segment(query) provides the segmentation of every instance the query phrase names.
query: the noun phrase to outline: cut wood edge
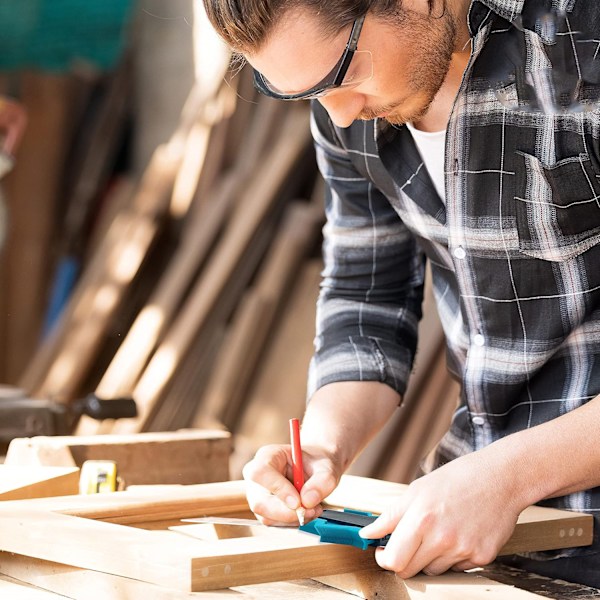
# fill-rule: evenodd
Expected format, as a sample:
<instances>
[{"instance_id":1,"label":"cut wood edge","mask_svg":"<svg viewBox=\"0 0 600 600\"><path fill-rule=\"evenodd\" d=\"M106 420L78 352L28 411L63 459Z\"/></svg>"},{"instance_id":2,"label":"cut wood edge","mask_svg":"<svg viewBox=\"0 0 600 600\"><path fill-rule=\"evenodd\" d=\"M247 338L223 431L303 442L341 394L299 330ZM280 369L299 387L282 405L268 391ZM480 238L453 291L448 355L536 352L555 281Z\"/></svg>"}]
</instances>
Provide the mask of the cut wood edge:
<instances>
[{"instance_id":1,"label":"cut wood edge","mask_svg":"<svg viewBox=\"0 0 600 600\"><path fill-rule=\"evenodd\" d=\"M33 498L43 498L57 496L65 496L78 494L79 474L79 468L73 467L42 467L38 466L28 467L4 465L0 465L0 501L19 500Z\"/></svg>"}]
</instances>

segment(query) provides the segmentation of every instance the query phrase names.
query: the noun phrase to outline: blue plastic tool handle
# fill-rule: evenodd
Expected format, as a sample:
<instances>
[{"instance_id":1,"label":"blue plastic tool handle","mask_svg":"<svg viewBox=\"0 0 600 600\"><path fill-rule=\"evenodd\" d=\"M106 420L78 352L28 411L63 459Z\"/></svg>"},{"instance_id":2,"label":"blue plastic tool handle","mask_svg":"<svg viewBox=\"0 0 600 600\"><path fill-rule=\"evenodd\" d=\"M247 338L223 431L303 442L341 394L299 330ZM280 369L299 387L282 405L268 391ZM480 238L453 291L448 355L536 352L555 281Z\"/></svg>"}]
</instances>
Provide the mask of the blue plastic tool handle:
<instances>
[{"instance_id":1,"label":"blue plastic tool handle","mask_svg":"<svg viewBox=\"0 0 600 600\"><path fill-rule=\"evenodd\" d=\"M300 527L300 530L319 536L321 542L335 543L354 546L364 550L371 546L385 546L391 535L388 535L383 538L373 539L365 539L359 536L360 529L367 524L364 517L369 517L371 522L377 517L371 513L360 511L354 511L347 509L340 513L340 518L344 520L352 520L353 515L357 516L357 520L360 524L346 523L337 521L335 514L330 518L326 518L320 517ZM332 514L337 511L325 511L324 515ZM351 517L347 519L343 517Z\"/></svg>"}]
</instances>

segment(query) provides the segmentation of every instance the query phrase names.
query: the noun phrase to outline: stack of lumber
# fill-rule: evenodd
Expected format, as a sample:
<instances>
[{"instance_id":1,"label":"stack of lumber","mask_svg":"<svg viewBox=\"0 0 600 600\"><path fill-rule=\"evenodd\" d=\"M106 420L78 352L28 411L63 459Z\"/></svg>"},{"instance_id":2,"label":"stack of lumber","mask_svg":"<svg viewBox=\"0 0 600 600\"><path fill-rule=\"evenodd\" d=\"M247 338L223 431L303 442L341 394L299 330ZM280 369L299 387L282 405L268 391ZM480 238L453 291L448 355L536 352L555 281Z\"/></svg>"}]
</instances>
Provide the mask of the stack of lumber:
<instances>
[{"instance_id":1,"label":"stack of lumber","mask_svg":"<svg viewBox=\"0 0 600 600\"><path fill-rule=\"evenodd\" d=\"M271 363L263 358L285 313L303 308L300 326L305 347L294 367L298 388L288 416L301 414L304 401L306 367L312 343L315 299L318 288L320 233L323 221L321 194L314 194L317 178L311 146L307 105L285 105L255 95L247 70L232 79L225 73L216 74L211 91L204 85L193 90L182 115L181 124L168 143L158 148L141 181L117 200L97 235L94 249L58 326L35 354L19 384L33 396L69 403L92 389L102 398L133 396L140 412L136 419L99 423L83 418L76 432L126 434L147 431L166 431L208 424L235 429L262 365ZM291 332L287 342L288 352L298 346Z\"/></svg>"}]
</instances>

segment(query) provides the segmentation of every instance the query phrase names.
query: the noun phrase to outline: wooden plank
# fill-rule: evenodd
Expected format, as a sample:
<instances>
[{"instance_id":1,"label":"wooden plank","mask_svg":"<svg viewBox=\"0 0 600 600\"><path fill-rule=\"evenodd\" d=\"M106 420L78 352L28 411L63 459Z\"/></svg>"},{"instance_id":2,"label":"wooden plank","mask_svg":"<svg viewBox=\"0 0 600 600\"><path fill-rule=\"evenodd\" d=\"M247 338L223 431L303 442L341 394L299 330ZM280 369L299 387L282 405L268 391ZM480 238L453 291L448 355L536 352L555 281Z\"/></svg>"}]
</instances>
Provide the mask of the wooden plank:
<instances>
[{"instance_id":1,"label":"wooden plank","mask_svg":"<svg viewBox=\"0 0 600 600\"><path fill-rule=\"evenodd\" d=\"M201 268L206 262L236 203L244 199L243 191L256 168L268 140L268 132L275 128L283 113L281 104L265 98L258 103L250 126L245 129L247 137L243 145L246 150L229 173L221 178L217 187L210 192L210 201L198 202L197 198L183 230L183 239L165 272L158 283L148 302L136 319L97 387L96 393L101 397L107 398L132 395L140 377L163 335L168 329ZM156 424L152 414L148 416L147 430L176 429L190 424L190 419L185 417L186 411L180 405L188 395L200 396L196 391L178 390L175 398L171 400L169 414L173 419L180 416L176 423ZM114 424L107 422L100 424L85 417L80 420L77 430L77 434L106 433L112 430ZM204 357L214 355L215 344L219 344L217 315L213 314L210 323L216 327L217 333L213 335L202 332ZM195 380L201 378L206 365L206 360L194 361L193 373ZM214 151L212 147L209 157L211 162ZM183 378L178 372L177 383ZM219 302L221 309L227 303Z\"/></svg>"},{"instance_id":2,"label":"wooden plank","mask_svg":"<svg viewBox=\"0 0 600 600\"><path fill-rule=\"evenodd\" d=\"M501 583L490 580L478 573L460 574L448 574L434 578L416 577L404 583L388 572L373 573L368 571L318 578L324 585L303 581L243 586L211 592L188 592L90 570L74 568L48 561L44 561L14 554L0 553L0 571L12 577L0 576L0 591L5 590L1 585L3 581L23 587L27 582L36 586L40 595L18 595L22 592L16 587L5 588L16 594L9 596L11 600L42 600L67 596L75 600L106 600L114 598L143 598L147 600L217 600L231 597L243 599L269 600L317 598L323 600L349 600L353 597L388 600L427 599L483 600L487 598L507 600L531 600L546 597L514 587L515 578ZM579 598L586 600L592 596L583 596L575 589L570 589L571 594L560 598Z\"/></svg>"},{"instance_id":3,"label":"wooden plank","mask_svg":"<svg viewBox=\"0 0 600 600\"><path fill-rule=\"evenodd\" d=\"M185 538L171 532L149 531L51 512L13 509L7 510L0 504L0 543L3 550L83 568L88 568L183 590L190 590L190 562L197 550L201 552L202 542ZM175 545L173 536L177 537Z\"/></svg>"},{"instance_id":4,"label":"wooden plank","mask_svg":"<svg viewBox=\"0 0 600 600\"><path fill-rule=\"evenodd\" d=\"M309 362L314 350L315 320L316 303L321 279L322 261L317 258L305 262L300 268L286 305L276 326L276 332L270 341L250 389L240 421L234 431L236 441L230 465L232 477L241 477L242 468L262 445L273 443L289 443L289 433L287 428L280 425L293 417L301 417L305 409L306 397L306 384Z\"/></svg>"},{"instance_id":5,"label":"wooden plank","mask_svg":"<svg viewBox=\"0 0 600 600\"><path fill-rule=\"evenodd\" d=\"M276 537L244 538L208 543L171 532L145 530L45 511L0 510L0 543L3 550L83 568L87 568L187 591L203 591L264 582L305 578L313 575L339 573L350 569L377 568L372 552L335 544L321 544L315 536L306 535L296 530L290 532L289 540L281 537L280 531Z\"/></svg>"},{"instance_id":6,"label":"wooden plank","mask_svg":"<svg viewBox=\"0 0 600 600\"><path fill-rule=\"evenodd\" d=\"M299 579L321 575L343 573L349 570L380 570L374 559L374 549L364 551L354 547L335 544L321 544L313 537L295 530L288 543L281 535L274 537L268 536L223 540L207 545L207 555L194 557L192 561L192 590L197 591L226 588L233 586L291 579Z\"/></svg>"},{"instance_id":7,"label":"wooden plank","mask_svg":"<svg viewBox=\"0 0 600 600\"><path fill-rule=\"evenodd\" d=\"M23 467L9 466L4 464L0 466L0 500L17 500L29 498L41 498L55 496L64 496L78 493L79 475L79 469L70 467L33 466Z\"/></svg>"},{"instance_id":8,"label":"wooden plank","mask_svg":"<svg viewBox=\"0 0 600 600\"><path fill-rule=\"evenodd\" d=\"M243 402L248 396L251 383L266 344L282 305L296 279L299 267L308 252L314 249L323 219L321 211L313 205L305 203L296 203L289 206L278 234L252 288L248 291L244 301L234 317L229 334L222 347L207 389L197 409L197 418L193 425L197 427L215 420L222 423L230 430L234 430L243 408ZM237 377L230 377L233 372Z\"/></svg>"},{"instance_id":9,"label":"wooden plank","mask_svg":"<svg viewBox=\"0 0 600 600\"><path fill-rule=\"evenodd\" d=\"M409 598L413 600L480 600L484 599L495 600L539 600L542 596L488 579L480 576L475 573L448 573L433 577L418 575L405 581Z\"/></svg>"},{"instance_id":10,"label":"wooden plank","mask_svg":"<svg viewBox=\"0 0 600 600\"><path fill-rule=\"evenodd\" d=\"M593 536L593 520L587 515L544 507L530 506L521 513L511 537L501 549L498 555L504 555L565 547L563 548L591 545ZM380 513L398 497L406 486L385 481L345 475L340 484L328 498L327 503L357 510L364 510Z\"/></svg>"},{"instance_id":11,"label":"wooden plank","mask_svg":"<svg viewBox=\"0 0 600 600\"><path fill-rule=\"evenodd\" d=\"M351 600L352 596L324 585L309 581L281 582L239 587L211 592L190 592L156 585L141 581L86 569L80 569L58 563L12 554L0 552L0 572L7 573L17 580L25 581L58 594L64 594L75 600L114 600L118 599L171 600L223 600L231 597L240 600L307 600L311 598L322 600ZM37 600L37 598L27 596L25 600ZM57 596L49 595L49 599ZM17 595L14 600L20 600ZM13 600L11 595L8 600ZM46 596L39 599L45 600Z\"/></svg>"},{"instance_id":12,"label":"wooden plank","mask_svg":"<svg viewBox=\"0 0 600 600\"><path fill-rule=\"evenodd\" d=\"M184 486L149 486L142 490L129 491L85 496L74 496L14 501L8 501L1 504L0 510L7 511L28 509L39 512L52 511L90 519L104 520L114 523L135 525L141 523L205 516L232 515L242 515L251 516L245 493L245 481L228 481L223 482Z\"/></svg>"},{"instance_id":13,"label":"wooden plank","mask_svg":"<svg viewBox=\"0 0 600 600\"><path fill-rule=\"evenodd\" d=\"M366 599L384 599L388 598L396 600L410 600L410 596L404 581L397 577L395 573L387 571L376 571L363 571L349 572L336 575L329 575L314 578L315 580L358 597Z\"/></svg>"},{"instance_id":14,"label":"wooden plank","mask_svg":"<svg viewBox=\"0 0 600 600\"><path fill-rule=\"evenodd\" d=\"M10 600L57 600L66 598L68 596L61 595L42 589L38 588L5 575L0 575L0 597Z\"/></svg>"},{"instance_id":15,"label":"wooden plank","mask_svg":"<svg viewBox=\"0 0 600 600\"><path fill-rule=\"evenodd\" d=\"M64 454L59 450L64 449L72 458L73 463L80 467L87 460L112 460L117 463L119 474L127 485L172 484L195 484L229 480L229 458L231 451L231 435L226 431L188 430L175 432L149 433L131 435L67 436L20 438L11 441L4 464L17 466L32 465L55 465L58 457L59 464L64 464Z\"/></svg>"}]
</instances>

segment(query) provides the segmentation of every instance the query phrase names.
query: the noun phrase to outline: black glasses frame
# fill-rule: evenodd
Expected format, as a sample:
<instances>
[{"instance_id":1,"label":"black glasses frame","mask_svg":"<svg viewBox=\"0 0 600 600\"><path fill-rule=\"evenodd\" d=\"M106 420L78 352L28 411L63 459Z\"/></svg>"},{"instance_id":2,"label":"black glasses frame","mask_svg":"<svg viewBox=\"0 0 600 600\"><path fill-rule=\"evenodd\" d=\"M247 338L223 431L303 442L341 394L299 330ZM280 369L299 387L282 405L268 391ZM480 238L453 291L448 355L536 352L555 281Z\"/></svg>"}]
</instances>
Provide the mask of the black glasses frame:
<instances>
[{"instance_id":1,"label":"black glasses frame","mask_svg":"<svg viewBox=\"0 0 600 600\"><path fill-rule=\"evenodd\" d=\"M280 93L272 89L266 78L257 70L253 70L254 78L254 85L259 92L269 97L281 100L286 100L290 101L314 98L324 95L328 90L341 87L357 47L365 17L364 15L354 20L349 39L346 45L344 52L341 57L333 68L321 81L311 88L302 92L291 94Z\"/></svg>"}]
</instances>

